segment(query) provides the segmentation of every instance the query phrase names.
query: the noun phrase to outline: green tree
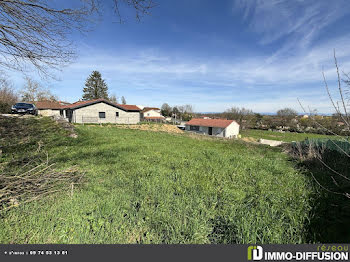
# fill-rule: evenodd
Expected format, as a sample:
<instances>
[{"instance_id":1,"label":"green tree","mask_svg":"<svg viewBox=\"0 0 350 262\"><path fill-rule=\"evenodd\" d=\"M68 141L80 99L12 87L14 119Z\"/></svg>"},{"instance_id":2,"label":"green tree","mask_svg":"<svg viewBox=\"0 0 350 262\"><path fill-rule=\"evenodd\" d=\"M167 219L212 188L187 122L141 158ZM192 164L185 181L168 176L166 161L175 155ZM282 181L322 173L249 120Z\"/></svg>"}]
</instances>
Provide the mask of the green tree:
<instances>
[{"instance_id":1,"label":"green tree","mask_svg":"<svg viewBox=\"0 0 350 262\"><path fill-rule=\"evenodd\" d=\"M179 117L180 113L180 112L177 106L174 106L172 110L172 114L175 115L176 115L177 119Z\"/></svg>"},{"instance_id":2,"label":"green tree","mask_svg":"<svg viewBox=\"0 0 350 262\"><path fill-rule=\"evenodd\" d=\"M172 112L172 108L166 103L164 103L161 108L161 114L164 116L171 116Z\"/></svg>"},{"instance_id":3,"label":"green tree","mask_svg":"<svg viewBox=\"0 0 350 262\"><path fill-rule=\"evenodd\" d=\"M106 82L102 78L101 73L97 71L93 71L87 79L85 84L85 88L83 90L84 94L83 95L83 100L102 99L108 99L108 88Z\"/></svg>"}]
</instances>

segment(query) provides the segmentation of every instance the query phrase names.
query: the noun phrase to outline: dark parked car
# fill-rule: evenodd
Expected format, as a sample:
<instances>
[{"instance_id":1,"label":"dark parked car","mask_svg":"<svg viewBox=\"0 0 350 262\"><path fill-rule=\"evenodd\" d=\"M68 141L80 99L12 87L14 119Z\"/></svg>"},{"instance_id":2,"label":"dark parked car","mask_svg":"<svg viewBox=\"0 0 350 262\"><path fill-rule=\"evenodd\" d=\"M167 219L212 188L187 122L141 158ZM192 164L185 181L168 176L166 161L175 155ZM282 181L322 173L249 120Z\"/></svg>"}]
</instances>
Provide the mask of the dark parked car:
<instances>
[{"instance_id":1,"label":"dark parked car","mask_svg":"<svg viewBox=\"0 0 350 262\"><path fill-rule=\"evenodd\" d=\"M37 110L34 104L26 103L16 103L13 107L12 105L11 112L14 114L28 114L37 115Z\"/></svg>"}]
</instances>

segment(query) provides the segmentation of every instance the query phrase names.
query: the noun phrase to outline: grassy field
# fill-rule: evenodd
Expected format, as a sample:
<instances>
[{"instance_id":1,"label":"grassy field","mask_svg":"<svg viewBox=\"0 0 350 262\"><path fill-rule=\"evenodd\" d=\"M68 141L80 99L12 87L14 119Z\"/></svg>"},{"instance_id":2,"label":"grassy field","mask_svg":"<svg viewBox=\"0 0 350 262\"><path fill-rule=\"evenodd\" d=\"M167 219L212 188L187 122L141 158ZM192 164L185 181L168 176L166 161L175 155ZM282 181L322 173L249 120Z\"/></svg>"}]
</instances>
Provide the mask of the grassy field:
<instances>
[{"instance_id":1,"label":"grassy field","mask_svg":"<svg viewBox=\"0 0 350 262\"><path fill-rule=\"evenodd\" d=\"M240 131L243 138L253 138L257 140L261 138L264 139L283 141L285 142L300 141L304 140L308 138L310 139L323 138L337 139L337 136L323 135L320 134L304 133L288 132L282 133L274 131L270 131L254 129L248 129Z\"/></svg>"},{"instance_id":2,"label":"grassy field","mask_svg":"<svg viewBox=\"0 0 350 262\"><path fill-rule=\"evenodd\" d=\"M37 201L21 205L1 213L0 224L0 243L304 243L312 240L307 238L308 223L310 216L313 187L307 177L297 169L294 163L279 149L245 143L241 141L231 141L194 139L184 135L116 128L112 126L77 126L78 139L64 137L63 133L46 118L41 119L35 118L24 124L33 130L21 139L8 141L1 139L2 155L2 163L36 149L38 141L44 141L51 162L55 162L59 169L75 165L85 174L85 183L74 189L73 194L70 189Z\"/></svg>"}]
</instances>

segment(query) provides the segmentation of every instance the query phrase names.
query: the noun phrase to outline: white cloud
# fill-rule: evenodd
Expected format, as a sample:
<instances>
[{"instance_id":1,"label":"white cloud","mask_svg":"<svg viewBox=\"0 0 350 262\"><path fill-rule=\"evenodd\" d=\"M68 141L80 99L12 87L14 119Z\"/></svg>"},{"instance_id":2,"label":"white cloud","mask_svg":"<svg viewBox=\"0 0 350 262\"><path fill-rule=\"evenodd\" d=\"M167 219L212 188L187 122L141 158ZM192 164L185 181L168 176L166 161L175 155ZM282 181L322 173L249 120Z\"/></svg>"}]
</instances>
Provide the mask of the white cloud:
<instances>
[{"instance_id":1,"label":"white cloud","mask_svg":"<svg viewBox=\"0 0 350 262\"><path fill-rule=\"evenodd\" d=\"M318 35L322 29L340 19L345 15L350 13L350 2L346 0L329 1L309 0L300 0L296 1L284 0L235 0L233 8L233 12L243 11L243 17L248 24L250 29L262 35L261 43L267 44L287 36L292 36L294 44L298 43L301 46L308 46Z\"/></svg>"},{"instance_id":2,"label":"white cloud","mask_svg":"<svg viewBox=\"0 0 350 262\"><path fill-rule=\"evenodd\" d=\"M258 111L275 111L283 105L293 107L300 111L297 101L297 97L305 99L306 104L323 112L331 112L331 106L325 106L327 98L323 85L322 72L323 67L330 84L335 83L335 73L333 61L333 48L336 48L339 62L344 69L350 69L350 51L346 48L350 38L350 34L314 47L308 51L299 51L292 57L281 55L239 58L235 60L218 59L209 61L188 55L174 56L156 50L137 52L106 53L102 51L95 50L95 56L86 56L82 54L80 59L63 73L73 78L75 77L81 80L93 70L99 70L106 79L111 90L115 89L118 94L132 90L135 103L155 104L159 107L164 100L174 104L187 103L193 103L198 111L221 111L232 105L239 105L251 108Z\"/></svg>"},{"instance_id":3,"label":"white cloud","mask_svg":"<svg viewBox=\"0 0 350 262\"><path fill-rule=\"evenodd\" d=\"M176 57L159 52L157 55L153 50L151 55L147 55L146 51L138 53L133 52L133 54L123 53L106 54L102 53L90 57L82 55L80 60L76 63L70 66L69 71L91 71L96 69L107 73L107 77L112 78L118 74L118 79L123 78L129 81L153 83L150 87L161 81L165 80L169 82L178 80L213 86L232 87L238 86L244 83L250 86L254 85L290 85L302 83L322 82L322 68L331 79L334 79L333 49L335 48L337 53L337 57L342 67L350 69L350 50L346 47L350 40L350 34L340 38L329 41L313 48L308 51L303 51L295 52L294 56L279 55L241 58L234 60L219 59L207 61L209 60L195 58L191 56Z\"/></svg>"}]
</instances>

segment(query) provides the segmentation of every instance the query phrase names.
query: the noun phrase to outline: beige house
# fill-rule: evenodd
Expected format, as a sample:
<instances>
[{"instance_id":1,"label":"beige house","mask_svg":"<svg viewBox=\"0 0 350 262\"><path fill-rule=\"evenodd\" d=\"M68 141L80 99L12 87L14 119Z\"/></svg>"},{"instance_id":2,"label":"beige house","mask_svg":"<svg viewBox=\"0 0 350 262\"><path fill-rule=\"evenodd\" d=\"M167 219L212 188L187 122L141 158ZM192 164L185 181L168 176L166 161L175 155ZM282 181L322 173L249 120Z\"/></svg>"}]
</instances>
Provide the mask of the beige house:
<instances>
[{"instance_id":1,"label":"beige house","mask_svg":"<svg viewBox=\"0 0 350 262\"><path fill-rule=\"evenodd\" d=\"M145 121L162 121L166 119L164 118L166 117L162 116L161 111L159 108L146 107L145 106L141 112L141 119Z\"/></svg>"},{"instance_id":2,"label":"beige house","mask_svg":"<svg viewBox=\"0 0 350 262\"><path fill-rule=\"evenodd\" d=\"M38 111L38 115L45 116L60 116L62 113L62 107L67 105L68 103L63 102L59 101L38 101L36 102L32 102L36 107Z\"/></svg>"},{"instance_id":3,"label":"beige house","mask_svg":"<svg viewBox=\"0 0 350 262\"><path fill-rule=\"evenodd\" d=\"M104 123L127 124L136 124L140 122L140 108L134 105L124 105L116 104L104 99L98 99L94 100L86 101L81 101L68 105L61 107L61 115L69 120L69 122L76 123Z\"/></svg>"},{"instance_id":4,"label":"beige house","mask_svg":"<svg viewBox=\"0 0 350 262\"><path fill-rule=\"evenodd\" d=\"M185 124L185 129L192 132L214 136L220 137L231 138L237 138L239 134L239 125L236 121L232 120L220 119L210 119L196 118L189 121Z\"/></svg>"}]
</instances>

